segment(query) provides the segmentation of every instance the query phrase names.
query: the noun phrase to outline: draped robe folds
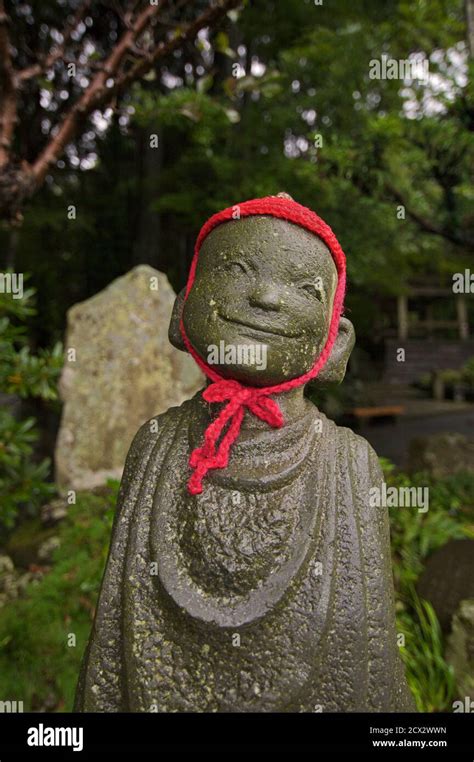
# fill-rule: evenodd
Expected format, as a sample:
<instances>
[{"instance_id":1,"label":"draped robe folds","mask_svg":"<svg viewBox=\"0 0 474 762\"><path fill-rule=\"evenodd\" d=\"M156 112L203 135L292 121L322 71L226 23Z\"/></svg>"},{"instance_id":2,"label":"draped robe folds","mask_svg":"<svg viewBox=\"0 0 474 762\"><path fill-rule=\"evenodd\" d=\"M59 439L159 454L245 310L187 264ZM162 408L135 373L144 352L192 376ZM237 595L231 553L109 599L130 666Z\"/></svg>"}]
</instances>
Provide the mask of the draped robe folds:
<instances>
[{"instance_id":1,"label":"draped robe folds","mask_svg":"<svg viewBox=\"0 0 474 762\"><path fill-rule=\"evenodd\" d=\"M225 470L208 473L201 496L189 496L187 489L189 451L198 444L209 419L209 408L198 396L145 424L136 435L127 458L118 501L110 550L90 638L84 657L76 697L76 711L199 712L257 712L410 711L414 709L397 647L387 509L370 506L369 490L382 484L382 475L376 455L367 442L348 429L336 426L307 401L305 415L280 430L243 430Z\"/></svg>"}]
</instances>

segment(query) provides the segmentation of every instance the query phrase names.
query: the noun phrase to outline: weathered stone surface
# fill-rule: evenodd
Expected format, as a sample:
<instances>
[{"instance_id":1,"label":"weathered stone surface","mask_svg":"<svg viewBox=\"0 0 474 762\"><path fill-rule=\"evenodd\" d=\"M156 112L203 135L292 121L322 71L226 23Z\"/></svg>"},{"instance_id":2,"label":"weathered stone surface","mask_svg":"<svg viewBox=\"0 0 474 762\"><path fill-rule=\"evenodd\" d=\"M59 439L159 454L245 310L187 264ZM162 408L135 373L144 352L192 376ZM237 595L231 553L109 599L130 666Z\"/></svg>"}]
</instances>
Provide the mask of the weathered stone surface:
<instances>
[{"instance_id":1,"label":"weathered stone surface","mask_svg":"<svg viewBox=\"0 0 474 762\"><path fill-rule=\"evenodd\" d=\"M433 553L428 560L417 585L417 593L431 603L436 613L443 631L447 633L450 629L453 616L464 599L474 598L474 540L464 539L460 540L452 540Z\"/></svg>"},{"instance_id":2,"label":"weathered stone surface","mask_svg":"<svg viewBox=\"0 0 474 762\"><path fill-rule=\"evenodd\" d=\"M462 601L457 609L452 621L452 631L449 637L446 655L446 660L453 668L456 684L456 693L458 698L462 700L468 696L472 702L474 698L474 598Z\"/></svg>"},{"instance_id":3,"label":"weathered stone surface","mask_svg":"<svg viewBox=\"0 0 474 762\"><path fill-rule=\"evenodd\" d=\"M387 510L371 505L370 488L381 488L382 474L376 455L365 440L328 420L304 395L303 385L276 395L286 424L275 430L246 410L227 467L208 472L202 494L189 494L190 459L219 408L196 396L141 426L127 456L109 557L77 691L76 709L84 711L191 712L256 712L409 711L414 709L397 646ZM317 237L283 220L255 217L221 225L204 240L195 282L182 311L187 336L202 359L210 345L221 340L232 346L251 341L265 342L269 362L264 370L242 363L223 363L218 371L249 386L275 385L309 370L322 350L327 336L336 279L334 263L326 246ZM340 326L331 373L342 377L354 339L348 320Z\"/></svg>"},{"instance_id":4,"label":"weathered stone surface","mask_svg":"<svg viewBox=\"0 0 474 762\"><path fill-rule=\"evenodd\" d=\"M474 471L474 440L458 433L442 433L424 437L418 437L411 442L409 452L408 465L410 472L425 471L429 473L435 478L441 478L464 471Z\"/></svg>"},{"instance_id":5,"label":"weathered stone surface","mask_svg":"<svg viewBox=\"0 0 474 762\"><path fill-rule=\"evenodd\" d=\"M64 408L55 453L56 479L59 485L79 489L89 489L104 483L109 477L120 478L128 448L137 428L153 415L181 402L203 386L203 377L191 358L170 346L167 335L175 295L165 275L148 266L138 266L87 301L73 306L68 312L68 326L65 348L76 350L76 362L65 362L60 384Z\"/></svg>"}]
</instances>

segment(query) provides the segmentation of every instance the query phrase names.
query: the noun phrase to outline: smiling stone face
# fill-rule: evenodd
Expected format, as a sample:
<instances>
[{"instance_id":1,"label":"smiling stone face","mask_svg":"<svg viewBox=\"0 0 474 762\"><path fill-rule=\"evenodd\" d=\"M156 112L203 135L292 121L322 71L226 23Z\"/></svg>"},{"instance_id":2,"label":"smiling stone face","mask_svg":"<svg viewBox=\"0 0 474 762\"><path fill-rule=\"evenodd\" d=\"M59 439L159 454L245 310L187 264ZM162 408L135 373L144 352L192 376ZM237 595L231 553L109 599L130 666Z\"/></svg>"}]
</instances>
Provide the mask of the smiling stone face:
<instances>
[{"instance_id":1,"label":"smiling stone face","mask_svg":"<svg viewBox=\"0 0 474 762\"><path fill-rule=\"evenodd\" d=\"M208 235L201 248L194 283L183 310L184 326L189 339L199 355L222 375L255 386L273 385L304 374L312 367L327 338L337 280L337 271L329 250L323 242L312 234L289 222L271 217L254 216L221 224Z\"/></svg>"}]
</instances>

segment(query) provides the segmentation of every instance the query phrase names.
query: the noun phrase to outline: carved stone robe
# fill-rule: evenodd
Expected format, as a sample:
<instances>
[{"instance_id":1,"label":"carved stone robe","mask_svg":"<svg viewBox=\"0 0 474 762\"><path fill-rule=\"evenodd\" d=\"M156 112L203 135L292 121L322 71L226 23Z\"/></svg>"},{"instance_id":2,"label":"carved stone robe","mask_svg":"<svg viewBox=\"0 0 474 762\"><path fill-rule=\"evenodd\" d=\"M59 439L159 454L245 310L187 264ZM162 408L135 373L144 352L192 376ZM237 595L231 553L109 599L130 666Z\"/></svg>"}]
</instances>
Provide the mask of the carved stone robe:
<instances>
[{"instance_id":1,"label":"carved stone robe","mask_svg":"<svg viewBox=\"0 0 474 762\"><path fill-rule=\"evenodd\" d=\"M189 452L200 443L209 419L209 406L199 396L145 424L136 435L129 452L122 481L110 550L91 635L84 657L76 698L76 711L228 712L407 711L414 709L397 648L387 510L369 506L369 489L383 482L376 455L365 440L329 420L307 401L305 415L279 430L241 430L226 470L209 472L201 495L191 497L186 491Z\"/></svg>"}]
</instances>

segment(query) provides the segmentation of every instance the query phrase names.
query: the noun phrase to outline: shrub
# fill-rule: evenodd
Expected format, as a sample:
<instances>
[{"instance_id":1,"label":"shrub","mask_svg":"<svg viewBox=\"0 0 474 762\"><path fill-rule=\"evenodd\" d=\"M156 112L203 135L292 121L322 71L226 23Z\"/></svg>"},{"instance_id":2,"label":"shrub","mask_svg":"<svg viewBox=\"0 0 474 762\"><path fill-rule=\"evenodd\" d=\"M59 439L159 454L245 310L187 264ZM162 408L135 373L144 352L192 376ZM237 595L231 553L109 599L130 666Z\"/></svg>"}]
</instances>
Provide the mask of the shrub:
<instances>
[{"instance_id":1,"label":"shrub","mask_svg":"<svg viewBox=\"0 0 474 762\"><path fill-rule=\"evenodd\" d=\"M415 586L426 559L430 554L450 540L474 536L474 473L457 474L438 480L422 473L409 476L399 471L388 461L381 459L387 484L399 487L428 487L430 498L429 510L422 514L411 508L390 508L392 554L397 600L397 620L398 632L404 634L406 645L400 649L410 687L419 711L450 711L454 692L454 678L450 668L444 659L445 642L435 613L431 605L417 596Z\"/></svg>"},{"instance_id":2,"label":"shrub","mask_svg":"<svg viewBox=\"0 0 474 762\"><path fill-rule=\"evenodd\" d=\"M0 611L0 699L23 700L25 711L46 710L71 710L82 656L90 631L94 610L108 550L118 485L111 481L103 494L78 493L76 505L71 505L67 517L58 527L60 545L54 553L52 568L39 580L30 583L25 597L11 601ZM67 645L70 633L76 637L76 647Z\"/></svg>"},{"instance_id":3,"label":"shrub","mask_svg":"<svg viewBox=\"0 0 474 762\"><path fill-rule=\"evenodd\" d=\"M57 381L62 364L62 348L59 343L50 351L41 349L36 356L30 352L26 332L26 320L35 313L33 289L27 289L20 300L7 293L0 293L0 356L2 360L0 367L0 392L24 398L34 397L49 401L57 399ZM40 506L54 491L53 485L47 482L50 469L49 458L37 463L32 459L33 446L37 439L36 422L32 417L19 422L11 412L2 408L0 412L0 491L2 498L0 505L0 532L13 528L21 510L23 516L33 515Z\"/></svg>"},{"instance_id":4,"label":"shrub","mask_svg":"<svg viewBox=\"0 0 474 762\"><path fill-rule=\"evenodd\" d=\"M413 588L411 592L411 613L406 610L399 614L398 621L399 631L404 634L406 644L400 651L406 670L407 681L415 700L417 710L421 712L437 712L450 710L455 692L454 672L444 659L444 642L439 623L433 608L429 602L420 599Z\"/></svg>"}]
</instances>

